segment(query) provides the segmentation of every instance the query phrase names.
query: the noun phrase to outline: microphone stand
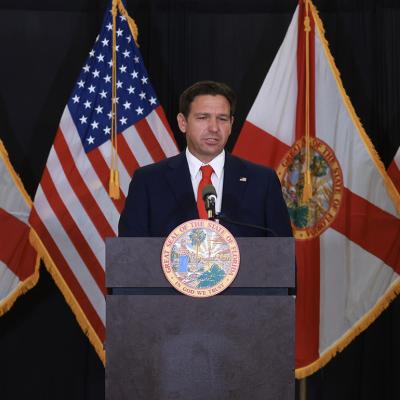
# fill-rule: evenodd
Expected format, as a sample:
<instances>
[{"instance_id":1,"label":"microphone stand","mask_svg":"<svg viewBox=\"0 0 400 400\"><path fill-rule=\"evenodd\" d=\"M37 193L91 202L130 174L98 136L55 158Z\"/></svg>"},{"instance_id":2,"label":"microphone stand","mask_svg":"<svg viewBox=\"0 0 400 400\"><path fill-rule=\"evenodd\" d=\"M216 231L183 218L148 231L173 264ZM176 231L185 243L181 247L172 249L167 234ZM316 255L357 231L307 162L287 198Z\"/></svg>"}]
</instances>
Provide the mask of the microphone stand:
<instances>
[{"instance_id":1,"label":"microphone stand","mask_svg":"<svg viewBox=\"0 0 400 400\"><path fill-rule=\"evenodd\" d=\"M204 187L202 192L202 196L207 213L208 219L213 221L218 220L232 224L251 228L261 230L270 234L274 237L279 236L273 230L266 227L257 225L244 223L230 219L230 218L220 213L218 215L215 210L215 205L217 197L215 187L211 184Z\"/></svg>"},{"instance_id":2,"label":"microphone stand","mask_svg":"<svg viewBox=\"0 0 400 400\"><path fill-rule=\"evenodd\" d=\"M209 219L214 220L212 221L219 220L228 223L236 225L241 226L257 229L270 233L273 237L277 237L277 234L271 229L266 227L253 224L250 224L237 221L233 220L226 216L220 213L219 214L215 213L215 207L214 210L207 210L208 212Z\"/></svg>"}]
</instances>

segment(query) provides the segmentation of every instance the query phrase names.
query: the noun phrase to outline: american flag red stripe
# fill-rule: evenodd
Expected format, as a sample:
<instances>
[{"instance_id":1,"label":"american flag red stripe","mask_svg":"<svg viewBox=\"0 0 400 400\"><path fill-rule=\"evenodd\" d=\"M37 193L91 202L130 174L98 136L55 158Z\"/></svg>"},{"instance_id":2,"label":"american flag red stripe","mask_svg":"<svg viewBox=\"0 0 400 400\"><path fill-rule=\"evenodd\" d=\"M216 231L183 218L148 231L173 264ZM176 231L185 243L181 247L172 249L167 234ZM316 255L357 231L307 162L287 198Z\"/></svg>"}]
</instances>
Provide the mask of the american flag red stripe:
<instances>
[{"instance_id":1,"label":"american flag red stripe","mask_svg":"<svg viewBox=\"0 0 400 400\"><path fill-rule=\"evenodd\" d=\"M136 161L139 166L147 165L153 162L151 155L142 140L136 128L131 126L127 131L125 131L123 136L128 146L129 151L131 152Z\"/></svg>"},{"instance_id":2,"label":"american flag red stripe","mask_svg":"<svg viewBox=\"0 0 400 400\"><path fill-rule=\"evenodd\" d=\"M87 156L91 163L93 168L100 180L105 193L107 194L109 183L110 169L101 153L98 149L94 149L94 150L87 154ZM124 206L125 200L125 196L122 192L120 199L109 199L113 202L119 214L121 213Z\"/></svg>"},{"instance_id":3,"label":"american flag red stripe","mask_svg":"<svg viewBox=\"0 0 400 400\"><path fill-rule=\"evenodd\" d=\"M54 263L57 267L58 272L65 282L64 290L73 292L79 308L90 322L90 323L99 335L99 339L103 341L105 338L105 325L99 316L101 311L94 307L90 298L77 278L75 273L71 270L70 265L65 258L40 218L35 209L33 209L30 216L30 220L37 228L37 232L42 242L51 256Z\"/></svg>"},{"instance_id":4,"label":"american flag red stripe","mask_svg":"<svg viewBox=\"0 0 400 400\"><path fill-rule=\"evenodd\" d=\"M116 54L116 116L118 152L116 156L119 174L120 200L111 199L109 195L109 182L111 163L111 105L112 59L111 42L112 27L111 14L108 10L99 36L82 70L65 109L35 198L30 220L42 241L42 251L50 272L53 276L76 315L79 323L104 362L105 316L105 238L116 236L120 213L123 208L132 175L137 167L149 164L168 156L177 154L178 150L163 112L158 102L125 17L118 12L116 29L118 50ZM123 8L122 2L118 1L118 7Z\"/></svg>"},{"instance_id":5,"label":"american flag red stripe","mask_svg":"<svg viewBox=\"0 0 400 400\"><path fill-rule=\"evenodd\" d=\"M82 260L88 267L88 269L99 288L105 295L104 274L104 266L101 266L93 251L78 225L80 221L75 221L72 215L73 211L68 209L64 203L49 174L47 168L45 168L41 181L42 188L45 193L50 206L56 217L60 222L69 239L79 254L79 255Z\"/></svg>"},{"instance_id":6,"label":"american flag red stripe","mask_svg":"<svg viewBox=\"0 0 400 400\"><path fill-rule=\"evenodd\" d=\"M108 185L109 169L106 162L97 148L90 152L85 154L83 147L76 128L68 108L66 108L61 119L59 132L61 132L76 165L77 170L85 182L88 189L92 194L99 206L106 219L116 235L115 221L118 221L120 212L123 206L123 200L112 200L108 194ZM49 155L48 164L53 161ZM55 142L56 144L59 138L56 135ZM65 183L62 180L61 184Z\"/></svg>"},{"instance_id":7,"label":"american flag red stripe","mask_svg":"<svg viewBox=\"0 0 400 400\"><path fill-rule=\"evenodd\" d=\"M161 147L162 151L167 158L175 154L175 141L172 134L171 130L168 124L163 110L158 106L153 112L149 114L146 120L156 140Z\"/></svg>"},{"instance_id":8,"label":"american flag red stripe","mask_svg":"<svg viewBox=\"0 0 400 400\"><path fill-rule=\"evenodd\" d=\"M129 146L124 136L125 135L118 135L117 139L118 147L119 150L118 153L129 175L132 176L133 172L139 167L139 164L135 158L132 152L129 148Z\"/></svg>"},{"instance_id":9,"label":"american flag red stripe","mask_svg":"<svg viewBox=\"0 0 400 400\"><path fill-rule=\"evenodd\" d=\"M158 125L159 123L160 129L157 129L157 132L162 132L162 129L166 130L169 135L169 140L167 140L167 136L163 133L163 138L165 141L169 141L170 143L175 142L174 134L173 133L171 129L167 119L164 111L162 107L157 107L155 110L158 116L159 120ZM172 146L170 144L170 150L172 150ZM170 154L169 152L166 154Z\"/></svg>"},{"instance_id":10,"label":"american flag red stripe","mask_svg":"<svg viewBox=\"0 0 400 400\"><path fill-rule=\"evenodd\" d=\"M104 239L113 236L115 233L102 212L100 207L97 203L78 170L66 143L65 139L60 130L57 132L57 139L54 143L54 148L60 160L62 160L62 166L70 185L78 198L82 199L81 202L85 210L94 224L100 236Z\"/></svg>"},{"instance_id":11,"label":"american flag red stripe","mask_svg":"<svg viewBox=\"0 0 400 400\"><path fill-rule=\"evenodd\" d=\"M63 277L65 273L72 273L82 289L86 294L99 317L104 321L105 319L103 313L105 309L104 298L104 291L97 283L93 277L88 267L81 258L80 253L82 249L77 249L74 245L57 216L53 211L47 197L51 193L46 193L40 185L37 191L35 198L35 206L32 211L30 219L32 225L35 229L42 241L54 263L49 269L51 273L53 268L57 268ZM62 289L75 291L76 287L62 288ZM38 219L32 219L33 212L38 215Z\"/></svg>"},{"instance_id":12,"label":"american flag red stripe","mask_svg":"<svg viewBox=\"0 0 400 400\"><path fill-rule=\"evenodd\" d=\"M143 119L136 124L136 128L142 140L152 157L155 161L159 161L165 158L165 155L160 145L156 139L149 125L145 119Z\"/></svg>"},{"instance_id":13,"label":"american flag red stripe","mask_svg":"<svg viewBox=\"0 0 400 400\"><path fill-rule=\"evenodd\" d=\"M89 217L84 208L80 199L76 196L73 188L71 187L63 169L62 163L53 148L51 152L43 175L43 179L40 186L46 196L46 199L51 206L51 212L61 224L64 230L72 240L79 242L80 238L76 238L80 233L80 226L85 220L84 228L85 236L88 236L87 241L90 245L88 248L89 252L80 248L84 256L92 260L101 260L104 242L97 230L94 223ZM95 254L95 258L92 257L90 253ZM86 247L85 241L83 246Z\"/></svg>"}]
</instances>

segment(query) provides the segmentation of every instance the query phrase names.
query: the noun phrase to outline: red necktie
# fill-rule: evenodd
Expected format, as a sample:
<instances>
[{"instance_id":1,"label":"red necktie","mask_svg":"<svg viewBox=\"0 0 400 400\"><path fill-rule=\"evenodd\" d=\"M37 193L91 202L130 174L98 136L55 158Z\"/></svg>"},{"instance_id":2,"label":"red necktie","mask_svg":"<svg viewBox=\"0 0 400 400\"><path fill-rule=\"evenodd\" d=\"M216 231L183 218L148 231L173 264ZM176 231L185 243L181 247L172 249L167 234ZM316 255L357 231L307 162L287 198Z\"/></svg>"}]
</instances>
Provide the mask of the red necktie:
<instances>
[{"instance_id":1,"label":"red necktie","mask_svg":"<svg viewBox=\"0 0 400 400\"><path fill-rule=\"evenodd\" d=\"M209 165L205 165L205 166L200 167L200 169L202 173L202 178L200 182L198 187L197 198L197 205L199 216L199 218L204 219L208 219L208 215L206 210L205 207L204 201L202 197L202 192L204 187L212 184L211 180L211 176L213 172L213 168Z\"/></svg>"}]
</instances>

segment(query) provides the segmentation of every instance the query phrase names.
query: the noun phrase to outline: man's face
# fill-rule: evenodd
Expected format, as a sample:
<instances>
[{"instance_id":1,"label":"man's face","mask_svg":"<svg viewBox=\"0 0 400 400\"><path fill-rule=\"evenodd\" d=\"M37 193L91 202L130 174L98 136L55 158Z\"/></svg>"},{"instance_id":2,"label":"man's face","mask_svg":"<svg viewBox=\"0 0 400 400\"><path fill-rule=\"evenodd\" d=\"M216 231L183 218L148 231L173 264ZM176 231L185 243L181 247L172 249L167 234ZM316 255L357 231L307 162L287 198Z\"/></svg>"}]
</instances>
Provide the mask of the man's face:
<instances>
[{"instance_id":1,"label":"man's face","mask_svg":"<svg viewBox=\"0 0 400 400\"><path fill-rule=\"evenodd\" d=\"M204 163L208 163L222 151L231 133L233 119L230 115L230 105L228 101L224 96L218 95L214 96L210 95L200 95L195 97L191 105L189 114L187 118L180 112L177 117L178 125L181 131L186 134L187 145L190 152L196 157Z\"/></svg>"}]
</instances>

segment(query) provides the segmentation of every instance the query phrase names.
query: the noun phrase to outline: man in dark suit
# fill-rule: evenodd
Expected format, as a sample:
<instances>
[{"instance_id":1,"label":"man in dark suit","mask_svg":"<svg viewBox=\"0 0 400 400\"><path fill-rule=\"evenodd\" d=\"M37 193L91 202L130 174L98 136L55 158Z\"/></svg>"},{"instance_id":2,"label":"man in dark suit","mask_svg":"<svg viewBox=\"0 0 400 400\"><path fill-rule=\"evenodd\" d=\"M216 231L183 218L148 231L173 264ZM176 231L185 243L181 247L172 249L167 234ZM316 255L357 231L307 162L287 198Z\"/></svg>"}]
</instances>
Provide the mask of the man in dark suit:
<instances>
[{"instance_id":1,"label":"man in dark suit","mask_svg":"<svg viewBox=\"0 0 400 400\"><path fill-rule=\"evenodd\" d=\"M185 152L157 163L138 169L133 176L129 191L119 224L119 236L166 236L178 225L188 220L199 218L197 201L199 184L202 178L201 166L208 165L212 167L211 180L216 189L217 195L216 211L241 224L222 222L234 236L268 236L267 231L248 225L262 226L269 229L269 235L284 236L292 236L290 221L278 178L274 170L252 163L226 153L224 148L230 134L233 122L236 100L234 92L225 84L211 81L197 82L183 92L180 99L180 111L177 117L179 129L186 135L187 147Z\"/></svg>"}]
</instances>

